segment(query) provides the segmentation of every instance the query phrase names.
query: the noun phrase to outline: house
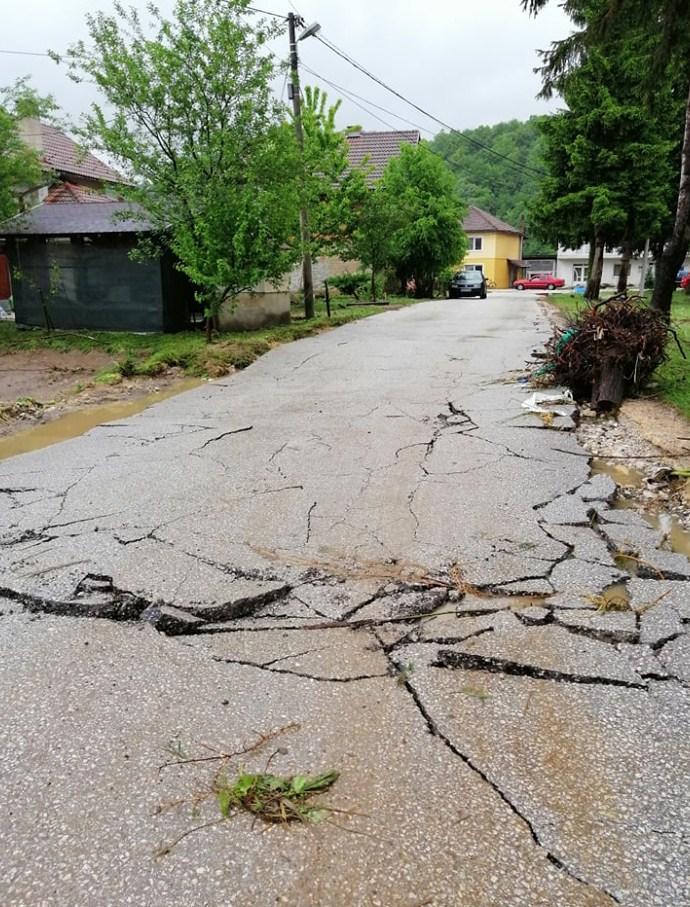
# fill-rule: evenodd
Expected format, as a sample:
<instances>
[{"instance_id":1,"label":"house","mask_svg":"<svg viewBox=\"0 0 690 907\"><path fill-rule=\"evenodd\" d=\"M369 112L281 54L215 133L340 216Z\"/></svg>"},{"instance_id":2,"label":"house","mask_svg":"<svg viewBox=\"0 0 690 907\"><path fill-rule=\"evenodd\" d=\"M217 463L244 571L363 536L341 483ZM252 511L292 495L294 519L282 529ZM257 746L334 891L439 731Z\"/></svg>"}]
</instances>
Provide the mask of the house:
<instances>
[{"instance_id":1,"label":"house","mask_svg":"<svg viewBox=\"0 0 690 907\"><path fill-rule=\"evenodd\" d=\"M359 131L348 133L346 139L348 146L348 160L351 168L364 167L369 169L369 178L371 182L376 182L381 178L390 160L399 156L402 146L408 144L414 146L419 145L421 140L420 133L416 130L403 130L372 132Z\"/></svg>"},{"instance_id":2,"label":"house","mask_svg":"<svg viewBox=\"0 0 690 907\"><path fill-rule=\"evenodd\" d=\"M476 206L470 206L463 225L468 238L468 250L462 264L465 270L482 270L490 285L496 288L503 289L509 288L522 273L527 264L522 258L523 232Z\"/></svg>"},{"instance_id":3,"label":"house","mask_svg":"<svg viewBox=\"0 0 690 907\"><path fill-rule=\"evenodd\" d=\"M575 249L559 247L557 255L557 263L556 276L563 278L567 287L571 287L582 284L586 284L589 276L589 268L590 248L587 244ZM616 287L621 272L622 260L620 249L611 249L604 252L602 279L602 284ZM642 256L632 258L628 282L633 285L638 285L641 279L642 271Z\"/></svg>"},{"instance_id":4,"label":"house","mask_svg":"<svg viewBox=\"0 0 690 907\"><path fill-rule=\"evenodd\" d=\"M573 287L586 284L589 276L589 269L590 247L588 243L576 249L559 247L557 255L556 276L563 278L567 287ZM621 249L605 249L604 254L602 277L602 286L617 287L622 267L622 258ZM642 278L643 262L643 256L639 254L632 257L627 285L638 287ZM684 268L690 271L690 253L685 260ZM654 260L650 257L649 265L650 271L653 275Z\"/></svg>"},{"instance_id":5,"label":"house","mask_svg":"<svg viewBox=\"0 0 690 907\"><path fill-rule=\"evenodd\" d=\"M50 190L43 203L0 224L0 235L14 275L13 296L16 323L20 325L62 329L123 330L138 332L176 331L188 328L194 289L175 265L171 254L144 261L133 260L130 255L141 236L151 232L144 215L126 203L93 193L76 201L71 198L71 191L59 186Z\"/></svg>"},{"instance_id":6,"label":"house","mask_svg":"<svg viewBox=\"0 0 690 907\"><path fill-rule=\"evenodd\" d=\"M78 197L80 191L102 193L117 191L117 186L124 182L122 175L89 152L85 150L60 130L35 118L24 118L19 125L19 132L24 142L38 153L43 170L43 179L39 185L25 188L20 194L23 209L30 208L43 202L52 188L59 184L67 185L77 196L74 201L82 200Z\"/></svg>"},{"instance_id":7,"label":"house","mask_svg":"<svg viewBox=\"0 0 690 907\"><path fill-rule=\"evenodd\" d=\"M116 194L118 185L123 183L123 176L90 153L82 149L62 131L35 118L24 118L19 125L19 132L25 144L35 150L39 157L42 169L42 177L38 185L19 187L17 194L20 206L25 211L45 202L53 203L60 201L80 203L99 200L107 193ZM12 295L9 258L0 248L0 301L9 299Z\"/></svg>"},{"instance_id":8,"label":"house","mask_svg":"<svg viewBox=\"0 0 690 907\"><path fill-rule=\"evenodd\" d=\"M368 180L373 184L381 178L389 162L400 155L401 148L405 145L418 146L422 140L418 130L403 130L399 131L360 131L348 133L345 137L348 145L348 161L351 168L368 167ZM356 261L345 261L336 256L321 256L312 262L314 288L317 293L323 288L324 282L332 277L355 272L361 269L361 264ZM301 292L303 281L301 265L289 275L286 291L288 295Z\"/></svg>"}]
</instances>

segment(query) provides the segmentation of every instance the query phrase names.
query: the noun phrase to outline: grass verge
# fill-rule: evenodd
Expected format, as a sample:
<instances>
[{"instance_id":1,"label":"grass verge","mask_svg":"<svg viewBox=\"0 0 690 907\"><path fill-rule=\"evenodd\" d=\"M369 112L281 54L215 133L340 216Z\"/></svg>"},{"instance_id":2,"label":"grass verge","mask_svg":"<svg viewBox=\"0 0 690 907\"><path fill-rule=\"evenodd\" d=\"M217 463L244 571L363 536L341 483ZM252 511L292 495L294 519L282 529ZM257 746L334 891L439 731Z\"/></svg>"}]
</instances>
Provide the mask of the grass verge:
<instances>
[{"instance_id":1,"label":"grass verge","mask_svg":"<svg viewBox=\"0 0 690 907\"><path fill-rule=\"evenodd\" d=\"M657 371L655 381L656 386L655 390L659 397L675 406L686 418L690 418L690 296L679 291L674 294L672 313L672 324L689 360L684 359L674 340L670 340L668 347L668 361ZM583 298L574 294L560 293L550 294L549 300L566 314L573 315L585 305Z\"/></svg>"},{"instance_id":2,"label":"grass verge","mask_svg":"<svg viewBox=\"0 0 690 907\"><path fill-rule=\"evenodd\" d=\"M381 306L350 304L348 299L335 299L332 303L332 316L328 318L323 301L317 301L316 317L308 322L299 319L300 309L293 310L293 323L252 331L222 333L213 344L207 344L202 331L171 334L141 334L110 332L69 332L19 329L12 323L0 322L0 354L38 350L71 351L100 351L113 355L113 362L96 376L97 383L116 384L124 378L161 375L169 368L179 368L189 375L199 377L219 377L234 369L243 369L274 347L388 310ZM413 304L418 300L396 298L390 300L390 309Z\"/></svg>"}]
</instances>

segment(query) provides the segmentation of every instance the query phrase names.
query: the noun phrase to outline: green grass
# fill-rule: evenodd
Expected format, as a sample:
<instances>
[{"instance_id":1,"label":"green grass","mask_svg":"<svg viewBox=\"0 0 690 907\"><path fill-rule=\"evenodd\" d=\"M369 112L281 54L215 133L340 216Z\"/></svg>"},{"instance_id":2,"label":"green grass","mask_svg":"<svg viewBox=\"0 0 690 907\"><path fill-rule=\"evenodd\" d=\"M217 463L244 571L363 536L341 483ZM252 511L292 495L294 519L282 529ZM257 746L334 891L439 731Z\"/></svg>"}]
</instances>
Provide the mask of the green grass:
<instances>
[{"instance_id":1,"label":"green grass","mask_svg":"<svg viewBox=\"0 0 690 907\"><path fill-rule=\"evenodd\" d=\"M163 374L167 369L176 367L195 377L219 377L233 368L242 369L275 346L293 341L353 321L386 311L386 307L363 304L349 305L349 299L338 298L332 301L332 317L328 319L323 301L317 300L315 318L307 322L300 318L300 309L294 308L292 323L285 325L244 332L229 332L218 335L212 344L207 344L203 331L168 334L140 334L109 332L66 332L35 329L19 329L12 323L0 322L0 355L13 352L37 350L103 352L113 357L113 362L94 378L99 383L114 384L125 378L141 375L152 376ZM416 300L396 298L390 300L391 307L415 304Z\"/></svg>"},{"instance_id":2,"label":"green grass","mask_svg":"<svg viewBox=\"0 0 690 907\"><path fill-rule=\"evenodd\" d=\"M678 290L674 295L672 311L672 324L689 360L684 359L675 341L671 337L667 350L669 359L658 371L655 379L656 391L662 399L678 408L686 417L690 419L690 295ZM585 305L583 297L572 294L563 293L561 294L551 294L549 300L565 313L569 315L574 314ZM652 294L646 293L647 298Z\"/></svg>"}]
</instances>

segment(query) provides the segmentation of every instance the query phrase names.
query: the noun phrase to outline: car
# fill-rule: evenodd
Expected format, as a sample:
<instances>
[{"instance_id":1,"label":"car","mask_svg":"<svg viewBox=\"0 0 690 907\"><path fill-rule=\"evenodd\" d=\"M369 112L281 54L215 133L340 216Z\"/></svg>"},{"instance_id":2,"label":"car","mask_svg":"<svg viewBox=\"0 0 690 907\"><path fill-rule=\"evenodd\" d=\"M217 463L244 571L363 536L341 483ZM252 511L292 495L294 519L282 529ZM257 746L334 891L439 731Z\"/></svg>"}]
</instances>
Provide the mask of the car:
<instances>
[{"instance_id":1,"label":"car","mask_svg":"<svg viewBox=\"0 0 690 907\"><path fill-rule=\"evenodd\" d=\"M487 299L487 283L485 278L483 272L476 270L463 270L456 273L451 280L449 287L449 299L476 296L482 299Z\"/></svg>"},{"instance_id":2,"label":"car","mask_svg":"<svg viewBox=\"0 0 690 907\"><path fill-rule=\"evenodd\" d=\"M679 270L676 275L675 282L676 288L683 288L683 281L686 277L690 276L690 272L683 266Z\"/></svg>"},{"instance_id":3,"label":"car","mask_svg":"<svg viewBox=\"0 0 690 907\"><path fill-rule=\"evenodd\" d=\"M548 273L538 273L526 278L521 278L513 282L513 287L518 290L535 289L542 289L553 290L557 288L561 288L565 286L565 280Z\"/></svg>"},{"instance_id":4,"label":"car","mask_svg":"<svg viewBox=\"0 0 690 907\"><path fill-rule=\"evenodd\" d=\"M681 279L679 285L680 289L686 290L690 289L690 273L686 273Z\"/></svg>"}]
</instances>

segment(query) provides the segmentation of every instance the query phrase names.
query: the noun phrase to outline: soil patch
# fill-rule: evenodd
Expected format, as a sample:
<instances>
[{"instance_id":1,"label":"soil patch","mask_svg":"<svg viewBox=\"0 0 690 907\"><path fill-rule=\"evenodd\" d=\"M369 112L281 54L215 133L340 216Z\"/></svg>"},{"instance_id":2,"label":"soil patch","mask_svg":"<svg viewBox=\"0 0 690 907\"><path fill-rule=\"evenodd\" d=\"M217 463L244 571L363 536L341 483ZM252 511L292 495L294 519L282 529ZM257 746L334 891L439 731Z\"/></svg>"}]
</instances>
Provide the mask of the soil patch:
<instances>
[{"instance_id":1,"label":"soil patch","mask_svg":"<svg viewBox=\"0 0 690 907\"><path fill-rule=\"evenodd\" d=\"M0 362L0 402L11 403L21 398L30 398L44 404L58 399L73 390L79 382L87 382L112 362L112 356L105 352L94 350L86 352L75 350L63 352L41 349L29 351L4 354Z\"/></svg>"},{"instance_id":2,"label":"soil patch","mask_svg":"<svg viewBox=\"0 0 690 907\"><path fill-rule=\"evenodd\" d=\"M23 434L39 425L61 419L69 414L84 410L88 411L110 404L133 401L149 397L155 403L155 395L164 394L177 387L184 391L190 380L180 368L170 368L165 373L154 377L138 376L113 383L99 383L95 378L112 364L112 356L102 351L59 351L38 349L29 351L5 354L0 361L0 438Z\"/></svg>"}]
</instances>

